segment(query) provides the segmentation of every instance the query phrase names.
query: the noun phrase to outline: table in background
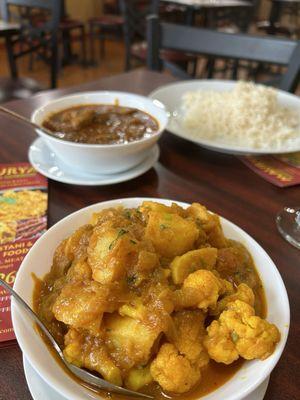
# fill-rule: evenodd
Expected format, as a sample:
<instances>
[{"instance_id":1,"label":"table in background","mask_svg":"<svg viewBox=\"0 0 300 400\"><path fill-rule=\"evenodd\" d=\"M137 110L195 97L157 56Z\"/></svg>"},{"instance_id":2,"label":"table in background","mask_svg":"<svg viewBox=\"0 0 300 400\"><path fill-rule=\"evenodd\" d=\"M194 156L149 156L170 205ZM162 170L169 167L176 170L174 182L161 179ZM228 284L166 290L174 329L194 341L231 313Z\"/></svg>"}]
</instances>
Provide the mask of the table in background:
<instances>
[{"instance_id":1,"label":"table in background","mask_svg":"<svg viewBox=\"0 0 300 400\"><path fill-rule=\"evenodd\" d=\"M188 25L193 25L194 23L196 13L202 10L215 9L221 9L221 8L225 9L241 7L252 8L254 4L250 1L244 0L160 0L163 2L175 4L183 6L186 8L185 17L185 23Z\"/></svg>"},{"instance_id":2,"label":"table in background","mask_svg":"<svg viewBox=\"0 0 300 400\"><path fill-rule=\"evenodd\" d=\"M299 251L283 240L277 231L275 224L275 215L282 207L299 205L300 192L299 187L279 188L265 181L249 169L236 157L206 150L197 145L179 138L169 133L165 133L160 140L161 157L158 163L144 175L133 180L117 185L102 187L84 187L68 185L49 180L49 222L50 226L68 214L88 205L105 200L127 197L152 197L165 198L188 202L200 202L238 225L256 239L271 257L277 266L287 287L291 308L291 328L286 348L277 366L272 374L265 400L295 400L299 398L300 365L299 344L300 314L300 278ZM34 109L62 95L85 90L117 90L128 91L146 95L159 86L175 80L169 76L143 70L138 70L128 73L103 79L77 87L46 92L29 99L7 103L7 107L28 117ZM21 351L16 344L5 349L0 349L0 400L27 400L31 399L24 377ZM27 161L28 146L36 137L32 129L0 115L0 163Z\"/></svg>"}]
</instances>

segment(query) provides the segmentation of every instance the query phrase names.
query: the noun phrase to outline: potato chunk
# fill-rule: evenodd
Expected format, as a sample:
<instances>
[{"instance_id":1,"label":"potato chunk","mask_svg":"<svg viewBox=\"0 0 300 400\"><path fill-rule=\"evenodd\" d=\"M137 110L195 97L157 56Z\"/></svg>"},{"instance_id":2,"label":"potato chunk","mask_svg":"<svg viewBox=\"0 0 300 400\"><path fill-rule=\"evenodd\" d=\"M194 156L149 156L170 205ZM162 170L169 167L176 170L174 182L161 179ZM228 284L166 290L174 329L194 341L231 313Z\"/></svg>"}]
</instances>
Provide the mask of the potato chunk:
<instances>
[{"instance_id":1,"label":"potato chunk","mask_svg":"<svg viewBox=\"0 0 300 400\"><path fill-rule=\"evenodd\" d=\"M91 331L97 334L99 330L102 318L106 305L107 289L104 288L96 282L75 282L66 284L57 298L52 309L56 319L76 328L83 328Z\"/></svg>"},{"instance_id":2,"label":"potato chunk","mask_svg":"<svg viewBox=\"0 0 300 400\"><path fill-rule=\"evenodd\" d=\"M163 204L151 201L144 201L140 207L140 209L142 212L147 214L149 211L153 211L163 213L168 213L177 214L183 217L187 216L186 215L186 211L175 203L172 203L171 206L167 206Z\"/></svg>"},{"instance_id":3,"label":"potato chunk","mask_svg":"<svg viewBox=\"0 0 300 400\"><path fill-rule=\"evenodd\" d=\"M104 226L94 230L90 240L90 243L88 249L88 261L92 268L93 272L93 279L100 283L105 284L119 280L125 277L126 273L136 262L138 255L138 249L136 240L126 229L120 228L113 228Z\"/></svg>"},{"instance_id":4,"label":"potato chunk","mask_svg":"<svg viewBox=\"0 0 300 400\"><path fill-rule=\"evenodd\" d=\"M218 215L214 215L216 222L215 226L212 229L208 234L208 242L214 247L218 248L218 249L222 248L227 247L228 243L227 239L225 238L219 219Z\"/></svg>"},{"instance_id":5,"label":"potato chunk","mask_svg":"<svg viewBox=\"0 0 300 400\"><path fill-rule=\"evenodd\" d=\"M106 315L104 324L104 328L106 332L106 343L112 357L115 361L117 365L124 369L128 369L133 367L136 365L146 364L148 362L151 352L152 347L160 332L154 329L150 329L140 322L136 320L126 316L123 317L117 314L112 314L110 315Z\"/></svg>"},{"instance_id":6,"label":"potato chunk","mask_svg":"<svg viewBox=\"0 0 300 400\"><path fill-rule=\"evenodd\" d=\"M193 221L185 219L176 214L151 211L149 214L149 218L144 237L152 242L157 252L163 257L172 258L178 255L180 255L192 249L199 233L195 223Z\"/></svg>"},{"instance_id":7,"label":"potato chunk","mask_svg":"<svg viewBox=\"0 0 300 400\"><path fill-rule=\"evenodd\" d=\"M92 233L92 225L84 225L77 230L69 237L61 242L59 246L56 248L55 253L53 259L53 264L51 270L51 274L54 279L54 277L58 278L65 274L70 266L73 260L78 260L81 258L86 259L86 249L88 245L89 239Z\"/></svg>"},{"instance_id":8,"label":"potato chunk","mask_svg":"<svg viewBox=\"0 0 300 400\"><path fill-rule=\"evenodd\" d=\"M188 207L186 211L188 215L195 219L205 232L209 232L215 227L216 221L213 217L213 214L209 212L208 211L205 206L202 205L198 203L194 203L189 207Z\"/></svg>"},{"instance_id":9,"label":"potato chunk","mask_svg":"<svg viewBox=\"0 0 300 400\"><path fill-rule=\"evenodd\" d=\"M195 219L199 225L207 234L207 239L211 246L218 248L222 248L227 246L228 242L223 233L223 232L218 215L208 212L205 206L197 203L193 203L187 210L187 214Z\"/></svg>"},{"instance_id":10,"label":"potato chunk","mask_svg":"<svg viewBox=\"0 0 300 400\"><path fill-rule=\"evenodd\" d=\"M189 274L199 269L207 269L209 270L214 269L216 263L217 257L217 248L201 248L203 249L193 250L188 252L180 256L175 257L170 266L173 282L176 284L181 284Z\"/></svg>"},{"instance_id":11,"label":"potato chunk","mask_svg":"<svg viewBox=\"0 0 300 400\"><path fill-rule=\"evenodd\" d=\"M149 312L147 308L143 305L141 300L140 298L136 298L131 301L130 304L127 303L123 305L119 308L119 313L121 316L125 316L130 317L136 320L143 321L147 320Z\"/></svg>"},{"instance_id":12,"label":"potato chunk","mask_svg":"<svg viewBox=\"0 0 300 400\"><path fill-rule=\"evenodd\" d=\"M101 339L91 336L87 336L71 328L65 337L65 344L64 355L67 361L79 367L83 367L92 370L97 371L106 380L116 385L122 386L122 378L120 369L116 366L107 351Z\"/></svg>"},{"instance_id":13,"label":"potato chunk","mask_svg":"<svg viewBox=\"0 0 300 400\"><path fill-rule=\"evenodd\" d=\"M150 372L150 366L148 365L146 366L139 366L141 367L131 369L128 374L125 380L125 385L128 389L132 390L137 391L141 388L147 384L151 383L153 380L152 376Z\"/></svg>"},{"instance_id":14,"label":"potato chunk","mask_svg":"<svg viewBox=\"0 0 300 400\"><path fill-rule=\"evenodd\" d=\"M67 273L67 280L70 281L80 281L91 280L92 276L92 273L91 268L88 263L84 260L76 260L78 261L73 261L73 262Z\"/></svg>"}]
</instances>

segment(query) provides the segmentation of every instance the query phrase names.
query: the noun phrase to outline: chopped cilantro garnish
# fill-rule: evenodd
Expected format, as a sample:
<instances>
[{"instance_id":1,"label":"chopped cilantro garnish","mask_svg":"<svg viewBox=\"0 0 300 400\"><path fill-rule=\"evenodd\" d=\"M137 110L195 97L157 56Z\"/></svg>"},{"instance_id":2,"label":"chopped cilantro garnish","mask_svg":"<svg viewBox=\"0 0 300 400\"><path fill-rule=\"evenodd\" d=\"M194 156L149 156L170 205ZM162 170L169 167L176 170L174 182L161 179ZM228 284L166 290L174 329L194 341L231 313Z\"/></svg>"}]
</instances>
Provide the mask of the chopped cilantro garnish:
<instances>
[{"instance_id":1,"label":"chopped cilantro garnish","mask_svg":"<svg viewBox=\"0 0 300 400\"><path fill-rule=\"evenodd\" d=\"M125 217L129 219L131 218L131 211L127 210L125 210L124 213Z\"/></svg>"},{"instance_id":2,"label":"chopped cilantro garnish","mask_svg":"<svg viewBox=\"0 0 300 400\"><path fill-rule=\"evenodd\" d=\"M134 285L137 279L137 276L133 274L134 275L127 276L126 280L128 285Z\"/></svg>"},{"instance_id":3,"label":"chopped cilantro garnish","mask_svg":"<svg viewBox=\"0 0 300 400\"><path fill-rule=\"evenodd\" d=\"M172 214L166 213L164 215L164 219L167 221L172 221Z\"/></svg>"},{"instance_id":4,"label":"chopped cilantro garnish","mask_svg":"<svg viewBox=\"0 0 300 400\"><path fill-rule=\"evenodd\" d=\"M128 233L128 231L122 228L118 231L118 234L116 238L116 239L113 240L109 246L109 250L113 250L112 249L116 243L117 240L122 236L127 233Z\"/></svg>"}]
</instances>

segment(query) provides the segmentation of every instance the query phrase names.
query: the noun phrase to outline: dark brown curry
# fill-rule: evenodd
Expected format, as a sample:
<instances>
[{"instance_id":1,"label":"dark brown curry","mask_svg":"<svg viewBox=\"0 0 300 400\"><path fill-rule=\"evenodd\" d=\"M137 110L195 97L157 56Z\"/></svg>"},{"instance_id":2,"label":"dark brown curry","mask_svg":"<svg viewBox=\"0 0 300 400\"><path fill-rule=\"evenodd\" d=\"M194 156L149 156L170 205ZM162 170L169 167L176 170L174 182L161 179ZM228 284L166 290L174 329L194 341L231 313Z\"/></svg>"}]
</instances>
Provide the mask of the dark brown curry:
<instances>
[{"instance_id":1,"label":"dark brown curry","mask_svg":"<svg viewBox=\"0 0 300 400\"><path fill-rule=\"evenodd\" d=\"M88 105L82 105L68 108L52 114L43 122L43 126L54 133L52 134L61 139L73 142L91 144L123 144L139 140L150 136L157 132L159 128L158 122L150 115L140 110L134 108L124 107L117 105L92 104Z\"/></svg>"}]
</instances>

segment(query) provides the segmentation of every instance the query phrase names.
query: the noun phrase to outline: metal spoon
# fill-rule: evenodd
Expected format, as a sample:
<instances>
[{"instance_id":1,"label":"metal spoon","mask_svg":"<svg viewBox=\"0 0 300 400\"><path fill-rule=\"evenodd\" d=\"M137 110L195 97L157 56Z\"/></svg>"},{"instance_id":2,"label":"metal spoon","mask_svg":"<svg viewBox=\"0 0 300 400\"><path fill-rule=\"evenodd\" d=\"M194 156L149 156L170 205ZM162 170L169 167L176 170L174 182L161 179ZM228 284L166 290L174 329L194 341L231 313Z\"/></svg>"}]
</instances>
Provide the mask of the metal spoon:
<instances>
[{"instance_id":1,"label":"metal spoon","mask_svg":"<svg viewBox=\"0 0 300 400\"><path fill-rule=\"evenodd\" d=\"M33 128L38 129L42 131L48 135L53 136L59 138L63 138L64 136L64 134L59 132L53 132L44 127L37 124L33 122L27 118L8 109L2 106L0 106L0 111L13 117L19 120L32 126Z\"/></svg>"},{"instance_id":2,"label":"metal spoon","mask_svg":"<svg viewBox=\"0 0 300 400\"><path fill-rule=\"evenodd\" d=\"M0 286L3 286L14 298L27 312L32 319L36 322L43 332L47 337L67 368L77 377L86 383L93 386L108 392L121 394L138 398L154 399L153 397L145 394L125 389L102 379L85 370L79 368L74 365L69 363L65 358L62 350L52 335L43 323L32 309L28 305L7 283L0 279Z\"/></svg>"}]
</instances>

